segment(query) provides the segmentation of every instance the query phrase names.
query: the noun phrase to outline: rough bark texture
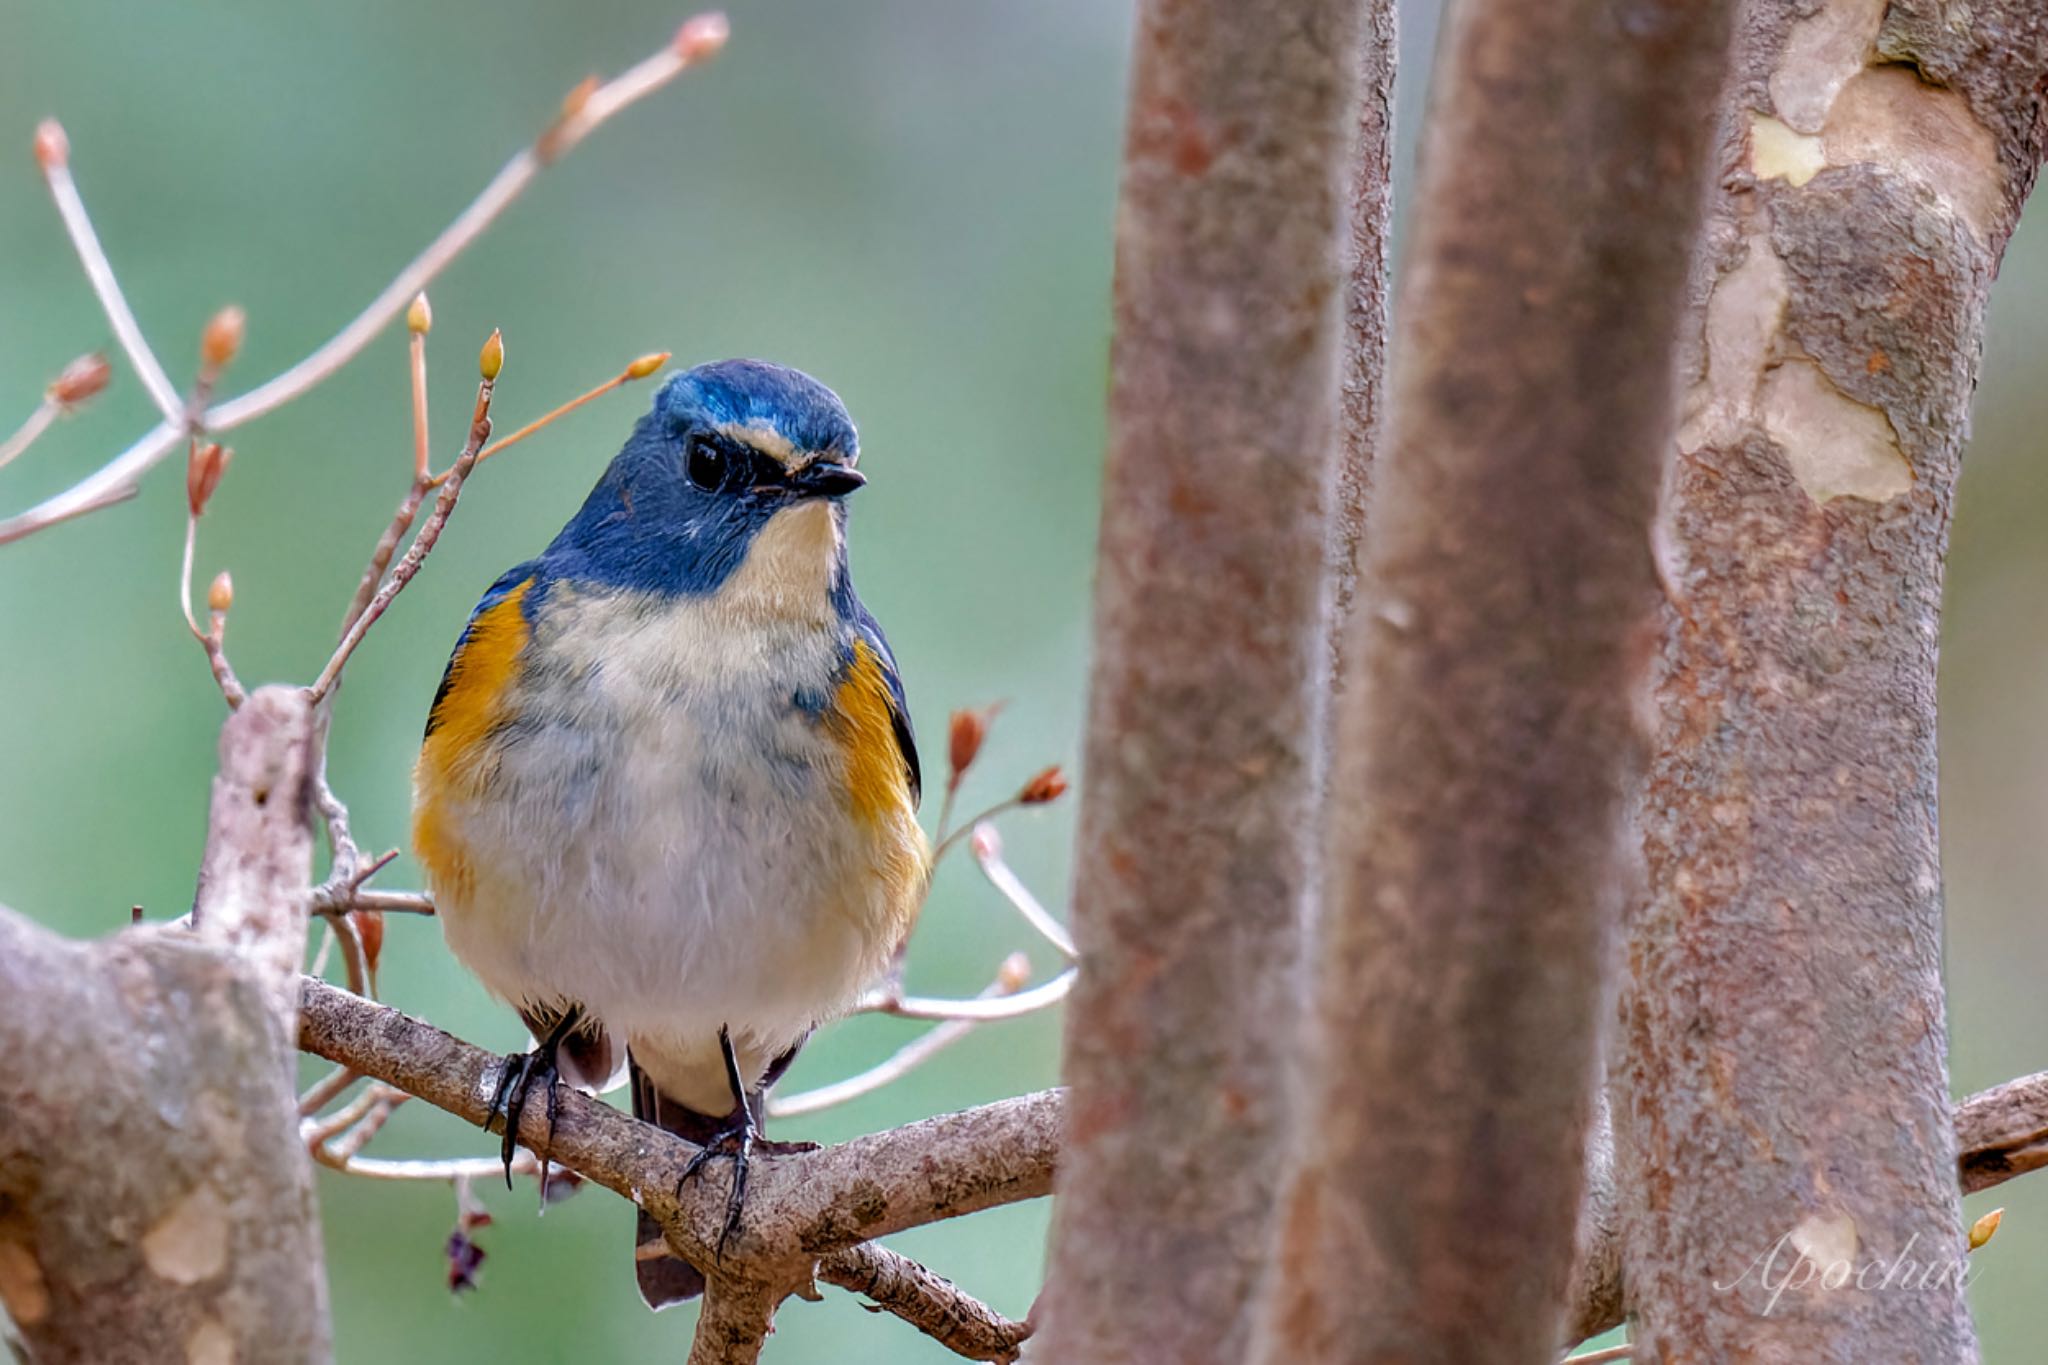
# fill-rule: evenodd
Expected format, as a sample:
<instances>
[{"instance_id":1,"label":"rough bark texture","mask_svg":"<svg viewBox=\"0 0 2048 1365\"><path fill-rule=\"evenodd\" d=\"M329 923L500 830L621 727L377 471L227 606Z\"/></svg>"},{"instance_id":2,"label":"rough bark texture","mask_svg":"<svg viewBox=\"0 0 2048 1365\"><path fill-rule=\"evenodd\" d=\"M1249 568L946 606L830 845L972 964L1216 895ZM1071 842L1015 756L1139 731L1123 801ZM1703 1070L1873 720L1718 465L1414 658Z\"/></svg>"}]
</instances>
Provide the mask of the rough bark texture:
<instances>
[{"instance_id":1,"label":"rough bark texture","mask_svg":"<svg viewBox=\"0 0 2048 1365\"><path fill-rule=\"evenodd\" d=\"M1304 1162L1288 1188L1280 1268L1259 1344L1264 1361L1543 1361L1559 1340L1611 931L1634 883L1622 828L1628 779L1642 756L1632 705L1655 642L1649 532L1672 421L1671 360L1727 34L1724 5L1583 0L1539 5L1471 0L1448 13L1394 354L1389 441L1375 480L1331 792L1327 902Z\"/></svg>"},{"instance_id":2,"label":"rough bark texture","mask_svg":"<svg viewBox=\"0 0 2048 1365\"><path fill-rule=\"evenodd\" d=\"M1063 1103L1058 1092L1041 1092L903 1126L813 1152L753 1157L744 1226L725 1243L722 1268L727 1274L773 1283L785 1293L806 1285L816 1261L873 1238L1051 1192ZM717 1271L726 1195L723 1163L714 1163L706 1177L679 1184L680 1173L697 1149L578 1091L562 1088L552 1131L543 1104L527 1106L518 1135L524 1145L639 1204L660 1221L675 1250L700 1268ZM504 1061L421 1021L311 978L301 978L300 1047L405 1091L480 1127L485 1122ZM837 1262L830 1280L870 1273L888 1275L900 1296L909 1286L898 1268L869 1266L857 1258Z\"/></svg>"},{"instance_id":3,"label":"rough bark texture","mask_svg":"<svg viewBox=\"0 0 2048 1365\"><path fill-rule=\"evenodd\" d=\"M1956 1107L1953 1120L1958 1148L1958 1175L1961 1192L1972 1195L2048 1165L2048 1073L2036 1073L1973 1095ZM1615 1171L1606 1166L1613 1147L1610 1135L1597 1134L1589 1144L1588 1188L1581 1214L1579 1256L1574 1266L1566 1340L1575 1343L1610 1330L1624 1322L1626 1298L1621 1251L1620 1196ZM1781 1259L1778 1269L1789 1274L1795 1267Z\"/></svg>"},{"instance_id":4,"label":"rough bark texture","mask_svg":"<svg viewBox=\"0 0 2048 1365\"><path fill-rule=\"evenodd\" d=\"M192 1365L297 1365L327 1359L330 1350L322 1251L309 1162L299 1138L292 1069L293 995L278 992L279 934L300 945L309 853L305 780L309 717L295 694L257 694L224 727L197 928L142 925L93 944L67 941L0 909L0 1295L38 1365L179 1361Z\"/></svg>"},{"instance_id":5,"label":"rough bark texture","mask_svg":"<svg viewBox=\"0 0 2048 1365\"><path fill-rule=\"evenodd\" d=\"M1627 1278L1641 1360L1960 1361L1975 1358L1973 1335L1953 1276L1924 1287L1826 1287L1818 1274L1774 1298L1753 1267L1781 1245L1781 1267L1951 1261L1963 1247L1946 1079L1936 807L1935 674L1942 561L1990 279L2039 155L2044 19L2032 0L1968 6L1828 0L1803 10L1759 2L1748 13L1721 136L1722 187L1697 273L1688 400L1658 546L1672 603L1657 686L1658 754L1641 813L1652 888L1632 928L1616 1099Z\"/></svg>"},{"instance_id":6,"label":"rough bark texture","mask_svg":"<svg viewBox=\"0 0 2048 1365\"><path fill-rule=\"evenodd\" d=\"M1329 669L1323 606L1329 490L1334 486L1346 166L1353 133L1354 0L1147 0L1140 13L1118 237L1110 435L1096 601L1096 642L1074 906L1082 969L1068 1012L1064 1072L1073 1093L1040 1334L1030 1352L1052 1361L1241 1361L1246 1317L1262 1263L1299 997L1300 928L1312 877L1319 702Z\"/></svg>"},{"instance_id":7,"label":"rough bark texture","mask_svg":"<svg viewBox=\"0 0 2048 1365\"><path fill-rule=\"evenodd\" d=\"M1342 688L1345 632L1356 591L1358 550L1367 516L1373 458L1383 438L1393 196L1392 161L1397 22L1394 0L1360 0L1361 19L1355 41L1355 125L1349 159L1349 233L1344 245L1345 297L1337 462L1329 509L1330 539L1327 575L1331 612L1326 631L1332 693Z\"/></svg>"}]
</instances>

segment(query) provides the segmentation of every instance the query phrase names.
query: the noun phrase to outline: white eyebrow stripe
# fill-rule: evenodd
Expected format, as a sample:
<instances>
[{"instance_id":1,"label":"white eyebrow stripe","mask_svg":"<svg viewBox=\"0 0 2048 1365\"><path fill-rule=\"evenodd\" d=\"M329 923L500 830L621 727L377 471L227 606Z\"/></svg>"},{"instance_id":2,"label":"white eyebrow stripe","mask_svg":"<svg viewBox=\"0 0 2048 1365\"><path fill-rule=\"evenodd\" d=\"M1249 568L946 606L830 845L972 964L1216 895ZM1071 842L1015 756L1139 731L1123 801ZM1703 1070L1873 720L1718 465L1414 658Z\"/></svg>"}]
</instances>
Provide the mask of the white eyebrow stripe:
<instances>
[{"instance_id":1,"label":"white eyebrow stripe","mask_svg":"<svg viewBox=\"0 0 2048 1365\"><path fill-rule=\"evenodd\" d=\"M793 444L781 433L769 427L748 424L726 423L717 428L720 434L744 443L775 459L787 469L795 467L798 463L798 453Z\"/></svg>"}]
</instances>

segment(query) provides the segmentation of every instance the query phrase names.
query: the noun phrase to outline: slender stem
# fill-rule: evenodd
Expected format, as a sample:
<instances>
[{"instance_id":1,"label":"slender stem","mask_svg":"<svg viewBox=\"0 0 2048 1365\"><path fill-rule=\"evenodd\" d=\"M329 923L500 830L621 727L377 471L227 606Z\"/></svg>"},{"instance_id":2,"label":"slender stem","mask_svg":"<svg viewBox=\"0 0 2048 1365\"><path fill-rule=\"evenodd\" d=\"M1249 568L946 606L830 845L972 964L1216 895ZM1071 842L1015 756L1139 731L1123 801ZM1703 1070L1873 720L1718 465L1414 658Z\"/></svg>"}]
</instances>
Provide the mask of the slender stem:
<instances>
[{"instance_id":1,"label":"slender stem","mask_svg":"<svg viewBox=\"0 0 2048 1365\"><path fill-rule=\"evenodd\" d=\"M1603 1363L1631 1359L1633 1347L1631 1343L1623 1343L1618 1345L1564 1357L1559 1365L1603 1365Z\"/></svg>"},{"instance_id":2,"label":"slender stem","mask_svg":"<svg viewBox=\"0 0 2048 1365\"><path fill-rule=\"evenodd\" d=\"M371 910L430 916L436 913L432 898L425 893L413 892L357 890L337 897L336 909Z\"/></svg>"},{"instance_id":3,"label":"slender stem","mask_svg":"<svg viewBox=\"0 0 2048 1365\"><path fill-rule=\"evenodd\" d=\"M687 55L670 44L591 94L576 113L556 124L534 145L515 154L472 203L355 318L318 350L267 383L211 410L207 416L208 429L225 430L267 413L325 380L356 355L521 194L541 170L568 152L604 121L659 88L712 52Z\"/></svg>"},{"instance_id":4,"label":"slender stem","mask_svg":"<svg viewBox=\"0 0 2048 1365\"><path fill-rule=\"evenodd\" d=\"M409 351L414 443L414 478L416 483L426 479L430 471L430 446L426 373L425 332L415 332L410 335Z\"/></svg>"},{"instance_id":5,"label":"slender stem","mask_svg":"<svg viewBox=\"0 0 2048 1365\"><path fill-rule=\"evenodd\" d=\"M193 636L204 643L205 633L198 624L191 606L191 582L194 564L198 518L188 513L183 544L180 578L180 605L184 620Z\"/></svg>"},{"instance_id":6,"label":"slender stem","mask_svg":"<svg viewBox=\"0 0 2048 1365\"><path fill-rule=\"evenodd\" d=\"M490 433L489 409L495 381L481 380L469 439L440 488L434 510L397 566L349 627L319 677L308 690L309 698L318 703L336 684L347 661L372 626L417 573L424 560L432 550L455 507L463 485Z\"/></svg>"},{"instance_id":7,"label":"slender stem","mask_svg":"<svg viewBox=\"0 0 2048 1365\"><path fill-rule=\"evenodd\" d=\"M946 834L937 842L930 860L934 867L948 852L977 827L1021 805L1017 797L1013 795L984 809L951 833Z\"/></svg>"},{"instance_id":8,"label":"slender stem","mask_svg":"<svg viewBox=\"0 0 2048 1365\"><path fill-rule=\"evenodd\" d=\"M96 233L66 161L56 161L44 166L45 181L84 271L119 342L166 423L182 431L186 424L186 406L144 337Z\"/></svg>"},{"instance_id":9,"label":"slender stem","mask_svg":"<svg viewBox=\"0 0 2048 1365\"><path fill-rule=\"evenodd\" d=\"M310 1117L323 1109L351 1085L362 1078L361 1073L347 1066L338 1066L300 1095L298 1103L298 1112L303 1117Z\"/></svg>"},{"instance_id":10,"label":"slender stem","mask_svg":"<svg viewBox=\"0 0 2048 1365\"><path fill-rule=\"evenodd\" d=\"M1063 1000L1070 991L1076 976L1076 968L1069 967L1050 980L1036 987L1000 998L963 1000L907 996L877 1000L863 1006L864 1010L908 1019L990 1021L1015 1018L1049 1008Z\"/></svg>"},{"instance_id":11,"label":"slender stem","mask_svg":"<svg viewBox=\"0 0 2048 1365\"><path fill-rule=\"evenodd\" d=\"M564 416L627 382L624 374L612 378L559 406L482 450L478 457L479 463L532 435ZM436 485L447 477L444 475L435 480Z\"/></svg>"},{"instance_id":12,"label":"slender stem","mask_svg":"<svg viewBox=\"0 0 2048 1365\"><path fill-rule=\"evenodd\" d=\"M1049 942L1070 962L1078 959L1077 949L1066 927L1048 911L1003 859L1001 843L993 825L985 823L974 827L974 837L970 846L978 866L985 877L1019 913L1033 929Z\"/></svg>"},{"instance_id":13,"label":"slender stem","mask_svg":"<svg viewBox=\"0 0 2048 1365\"><path fill-rule=\"evenodd\" d=\"M61 411L61 405L46 395L18 429L0 445L0 468L4 468L33 444L49 427Z\"/></svg>"},{"instance_id":14,"label":"slender stem","mask_svg":"<svg viewBox=\"0 0 2048 1365\"><path fill-rule=\"evenodd\" d=\"M208 431L225 431L260 416L297 397L331 376L365 347L409 302L504 211L546 164L552 164L606 120L717 51L724 34L706 18L690 21L699 30L695 43L670 45L591 94L574 115L559 121L537 144L516 154L463 213L413 261L349 324L304 360L259 387L207 410L198 424ZM187 419L175 392L158 366L155 375L169 401L150 388L166 418L91 476L0 525L0 545L133 495L140 478L176 448L189 429ZM545 158L536 152L545 143Z\"/></svg>"},{"instance_id":15,"label":"slender stem","mask_svg":"<svg viewBox=\"0 0 2048 1365\"><path fill-rule=\"evenodd\" d=\"M770 1097L767 1111L771 1117L796 1117L830 1108L881 1088L904 1077L974 1030L982 1020L950 1019L937 1025L901 1048L883 1062L852 1077L786 1097ZM1007 958L995 980L975 998L980 1001L1014 995L1028 979L1030 961L1021 953Z\"/></svg>"}]
</instances>

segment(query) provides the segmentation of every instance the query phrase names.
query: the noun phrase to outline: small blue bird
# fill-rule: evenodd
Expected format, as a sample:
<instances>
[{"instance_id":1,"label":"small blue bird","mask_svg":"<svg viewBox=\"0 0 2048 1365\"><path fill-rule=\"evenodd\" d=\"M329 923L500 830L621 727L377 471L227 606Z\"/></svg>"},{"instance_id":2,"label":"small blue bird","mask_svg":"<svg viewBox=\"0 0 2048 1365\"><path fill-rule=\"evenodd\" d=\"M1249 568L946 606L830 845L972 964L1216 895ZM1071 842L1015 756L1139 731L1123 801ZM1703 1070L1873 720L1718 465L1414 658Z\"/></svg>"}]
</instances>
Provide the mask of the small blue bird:
<instances>
[{"instance_id":1,"label":"small blue bird","mask_svg":"<svg viewBox=\"0 0 2048 1365\"><path fill-rule=\"evenodd\" d=\"M541 555L501 575L470 616L433 702L415 778L414 835L449 947L494 996L517 1009L540 1044L505 1067L506 1160L530 1084L607 1087L628 1069L634 1113L735 1162L727 1231L738 1225L759 1099L818 1023L844 1011L889 968L923 901L929 850L915 816L921 773L901 682L884 633L856 596L847 565L845 496L862 486L855 429L838 397L808 375L761 361L705 364L669 379L579 511ZM636 1259L642 1296L655 1308L702 1291L702 1276L672 1255L644 1213Z\"/></svg>"}]
</instances>

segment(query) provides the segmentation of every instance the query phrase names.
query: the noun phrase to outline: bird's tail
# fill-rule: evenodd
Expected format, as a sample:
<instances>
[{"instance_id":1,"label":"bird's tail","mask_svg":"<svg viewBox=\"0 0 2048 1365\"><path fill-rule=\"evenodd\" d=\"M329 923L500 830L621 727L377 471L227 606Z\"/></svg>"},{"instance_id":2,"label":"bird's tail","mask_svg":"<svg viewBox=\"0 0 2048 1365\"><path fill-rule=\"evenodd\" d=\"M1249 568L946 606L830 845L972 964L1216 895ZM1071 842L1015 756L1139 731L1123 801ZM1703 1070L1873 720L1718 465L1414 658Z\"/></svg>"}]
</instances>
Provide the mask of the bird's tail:
<instances>
[{"instance_id":1,"label":"bird's tail","mask_svg":"<svg viewBox=\"0 0 2048 1365\"><path fill-rule=\"evenodd\" d=\"M636 1277L643 1300L655 1311L702 1295L706 1286L702 1273L670 1250L657 1221L644 1210L639 1210L635 1250ZM717 1136L726 1120L707 1116L662 1096L629 1054L632 1113L635 1117L700 1146Z\"/></svg>"},{"instance_id":2,"label":"bird's tail","mask_svg":"<svg viewBox=\"0 0 2048 1365\"><path fill-rule=\"evenodd\" d=\"M642 1209L638 1214L635 1256L637 1282L644 1301L655 1310L702 1295L706 1287L703 1274L670 1250L658 1223ZM627 1050L633 1116L701 1147L727 1134L737 1114L739 1106L725 1116L709 1116L663 1095ZM748 1100L755 1115L764 1114L766 1092L787 1070L805 1042L800 1039L771 1061ZM763 1142L770 1149L807 1150L814 1144L775 1144Z\"/></svg>"}]
</instances>

